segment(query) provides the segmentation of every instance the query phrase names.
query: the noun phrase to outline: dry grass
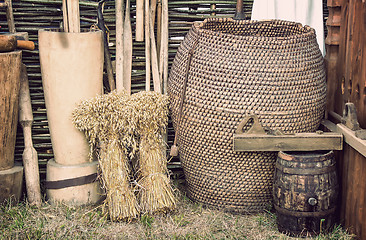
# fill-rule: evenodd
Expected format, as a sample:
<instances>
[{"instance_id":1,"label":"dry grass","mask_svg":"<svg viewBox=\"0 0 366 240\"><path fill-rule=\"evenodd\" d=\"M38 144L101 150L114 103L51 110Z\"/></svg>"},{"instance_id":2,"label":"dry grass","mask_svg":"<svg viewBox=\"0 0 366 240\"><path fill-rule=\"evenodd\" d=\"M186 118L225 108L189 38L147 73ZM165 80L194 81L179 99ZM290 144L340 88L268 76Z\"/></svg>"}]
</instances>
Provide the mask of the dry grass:
<instances>
[{"instance_id":1,"label":"dry grass","mask_svg":"<svg viewBox=\"0 0 366 240\"><path fill-rule=\"evenodd\" d=\"M168 214L151 216L152 215L143 215L132 223L118 222L111 222L103 212L101 206L71 207L62 204L55 206L44 204L39 208L31 207L26 202L14 206L6 205L0 207L0 239L251 239L255 240L286 239L294 239L278 232L276 228L275 215L269 212L255 215L245 215L233 214L206 208L201 205L192 202L182 194L179 198L176 211ZM352 239L352 237L339 227L329 234L322 234L314 239L321 240L325 239L344 240Z\"/></svg>"}]
</instances>

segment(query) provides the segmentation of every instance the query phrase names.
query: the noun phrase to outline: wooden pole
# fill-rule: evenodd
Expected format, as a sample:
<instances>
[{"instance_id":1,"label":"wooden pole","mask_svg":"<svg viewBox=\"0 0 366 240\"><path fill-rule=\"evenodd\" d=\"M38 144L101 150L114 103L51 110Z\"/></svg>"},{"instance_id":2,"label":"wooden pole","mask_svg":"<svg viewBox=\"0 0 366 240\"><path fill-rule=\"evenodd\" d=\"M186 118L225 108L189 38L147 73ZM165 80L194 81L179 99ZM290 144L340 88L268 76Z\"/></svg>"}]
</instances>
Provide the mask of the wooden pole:
<instances>
[{"instance_id":1,"label":"wooden pole","mask_svg":"<svg viewBox=\"0 0 366 240\"><path fill-rule=\"evenodd\" d=\"M161 48L165 49L164 50L163 59L163 79L162 77L163 83L163 93L166 94L167 90L168 70L168 62L169 54L168 56L169 38L169 27L168 20L169 22L168 15L168 0L162 0L162 30L164 30L162 36L162 43Z\"/></svg>"},{"instance_id":2,"label":"wooden pole","mask_svg":"<svg viewBox=\"0 0 366 240\"><path fill-rule=\"evenodd\" d=\"M69 32L69 22L68 11L67 2L68 4L67 0L62 0L62 4L63 18L63 28L64 32Z\"/></svg>"},{"instance_id":3,"label":"wooden pole","mask_svg":"<svg viewBox=\"0 0 366 240\"><path fill-rule=\"evenodd\" d=\"M149 0L145 0L145 65L146 73L145 71L146 81L145 91L150 91L150 40L149 35L150 37L150 13Z\"/></svg>"},{"instance_id":4,"label":"wooden pole","mask_svg":"<svg viewBox=\"0 0 366 240\"><path fill-rule=\"evenodd\" d=\"M153 16L152 18L153 13L153 9L151 9L150 24L150 30L151 50L151 59L152 71L154 90L155 92L162 93L161 86L161 79L159 74L158 59L157 54L155 37L153 23Z\"/></svg>"},{"instance_id":5,"label":"wooden pole","mask_svg":"<svg viewBox=\"0 0 366 240\"><path fill-rule=\"evenodd\" d=\"M80 18L79 5L79 1L77 0L66 0L67 2L68 20L69 18L68 24L69 22L69 32L75 33L79 33L80 31Z\"/></svg>"},{"instance_id":6,"label":"wooden pole","mask_svg":"<svg viewBox=\"0 0 366 240\"><path fill-rule=\"evenodd\" d=\"M144 0L136 0L136 28L135 37L136 41L141 42L144 40Z\"/></svg>"},{"instance_id":7,"label":"wooden pole","mask_svg":"<svg viewBox=\"0 0 366 240\"><path fill-rule=\"evenodd\" d=\"M123 82L124 72L123 74L124 64L123 62L124 48L123 40L124 28L123 20L124 16L124 12L123 10L124 6L123 0L116 0L115 4L116 30L116 88L119 93L123 88L124 83Z\"/></svg>"},{"instance_id":8,"label":"wooden pole","mask_svg":"<svg viewBox=\"0 0 366 240\"><path fill-rule=\"evenodd\" d=\"M6 15L8 26L9 32L11 33L15 33L16 29L15 31L15 26L13 14L12 5L12 1L10 0L5 0L4 2L5 4L7 9L6 10Z\"/></svg>"},{"instance_id":9,"label":"wooden pole","mask_svg":"<svg viewBox=\"0 0 366 240\"><path fill-rule=\"evenodd\" d=\"M116 86L113 74L113 68L111 60L111 58L109 50L109 44L108 40L107 29L104 20L103 13L104 5L104 1L99 1L98 6L97 12L98 22L98 27L103 31L104 59L105 67L107 74L110 90L112 91L116 89Z\"/></svg>"},{"instance_id":10,"label":"wooden pole","mask_svg":"<svg viewBox=\"0 0 366 240\"><path fill-rule=\"evenodd\" d=\"M123 74L123 86L129 95L131 94L131 85L132 63L132 53L133 49L132 36L131 22L130 17L130 0L126 0L126 9L124 25L123 42L124 46L123 47L123 53L124 58L123 61L124 65Z\"/></svg>"},{"instance_id":11,"label":"wooden pole","mask_svg":"<svg viewBox=\"0 0 366 240\"><path fill-rule=\"evenodd\" d=\"M151 0L150 8L151 14L150 13L151 17L150 21L152 22L153 28L154 30L155 26L155 18L157 7L157 0Z\"/></svg>"},{"instance_id":12,"label":"wooden pole","mask_svg":"<svg viewBox=\"0 0 366 240\"><path fill-rule=\"evenodd\" d=\"M33 118L29 88L29 85L26 67L23 63L21 69L21 79L19 101L19 121L23 129L24 138L24 142L25 146L23 154L23 162L25 175L27 195L30 204L39 206L42 201L41 196L39 174L38 158L36 150L33 146L32 137L32 130Z\"/></svg>"},{"instance_id":13,"label":"wooden pole","mask_svg":"<svg viewBox=\"0 0 366 240\"><path fill-rule=\"evenodd\" d=\"M158 0L157 11L157 21L156 19L157 25L157 40L156 38L157 44L157 52L159 53L158 55L158 59L160 62L160 58L161 40L161 32L162 16L162 5L161 0ZM159 67L160 69L160 64Z\"/></svg>"}]
</instances>

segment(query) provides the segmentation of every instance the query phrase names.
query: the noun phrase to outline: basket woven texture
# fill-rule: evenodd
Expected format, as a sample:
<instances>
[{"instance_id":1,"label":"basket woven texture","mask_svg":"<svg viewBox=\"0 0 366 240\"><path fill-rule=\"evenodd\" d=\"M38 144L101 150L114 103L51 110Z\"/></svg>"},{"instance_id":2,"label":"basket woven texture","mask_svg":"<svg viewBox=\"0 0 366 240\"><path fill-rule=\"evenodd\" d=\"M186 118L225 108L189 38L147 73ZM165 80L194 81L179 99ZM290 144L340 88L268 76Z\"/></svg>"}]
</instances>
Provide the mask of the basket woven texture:
<instances>
[{"instance_id":1,"label":"basket woven texture","mask_svg":"<svg viewBox=\"0 0 366 240\"><path fill-rule=\"evenodd\" d=\"M318 128L324 112L326 91L325 74L323 59L316 41L315 31L311 28L300 24L281 20L261 21L253 21L212 18L194 24L179 47L172 66L168 83L168 91L171 101L172 118L177 137L180 158L186 178L189 197L204 204L239 212L256 212L264 210L271 204L272 187L276 152L234 152L232 144L233 135L239 123L246 115L256 114L264 128L278 129L288 133L314 131Z\"/></svg>"}]
</instances>

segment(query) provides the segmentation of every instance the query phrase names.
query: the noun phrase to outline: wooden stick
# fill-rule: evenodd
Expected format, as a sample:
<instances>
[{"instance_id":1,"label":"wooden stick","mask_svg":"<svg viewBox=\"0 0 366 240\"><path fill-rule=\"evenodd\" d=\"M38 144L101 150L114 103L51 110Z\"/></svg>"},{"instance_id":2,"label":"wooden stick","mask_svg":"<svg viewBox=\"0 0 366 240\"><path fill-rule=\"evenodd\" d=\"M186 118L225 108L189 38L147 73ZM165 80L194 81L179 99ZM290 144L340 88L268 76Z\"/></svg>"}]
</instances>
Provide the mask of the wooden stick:
<instances>
[{"instance_id":1,"label":"wooden stick","mask_svg":"<svg viewBox=\"0 0 366 240\"><path fill-rule=\"evenodd\" d=\"M136 41L141 42L144 40L144 0L136 0L136 28L135 37Z\"/></svg>"},{"instance_id":2,"label":"wooden stick","mask_svg":"<svg viewBox=\"0 0 366 240\"><path fill-rule=\"evenodd\" d=\"M21 69L21 83L19 99L19 121L23 129L24 138L24 142L25 146L23 154L23 162L25 174L26 186L28 200L30 204L39 206L42 201L41 196L39 174L38 158L37 153L33 146L32 137L32 129L33 117L31 104L31 100L29 90L29 84L26 67L23 63Z\"/></svg>"},{"instance_id":3,"label":"wooden stick","mask_svg":"<svg viewBox=\"0 0 366 240\"><path fill-rule=\"evenodd\" d=\"M151 15L150 21L151 21L153 25L153 30L155 27L155 18L157 6L157 0L151 0L150 7L150 13L151 11L150 15Z\"/></svg>"},{"instance_id":4,"label":"wooden stick","mask_svg":"<svg viewBox=\"0 0 366 240\"><path fill-rule=\"evenodd\" d=\"M118 92L122 91L124 83L123 84L124 71L123 73L124 65L123 61L124 49L123 39L124 29L123 22L124 14L123 7L124 9L124 4L123 0L116 0L115 4L116 14L115 12L116 20L116 88Z\"/></svg>"},{"instance_id":5,"label":"wooden stick","mask_svg":"<svg viewBox=\"0 0 366 240\"><path fill-rule=\"evenodd\" d=\"M69 32L69 24L68 11L67 2L68 4L67 0L62 0L62 4L63 18L63 28L64 32Z\"/></svg>"},{"instance_id":6,"label":"wooden stick","mask_svg":"<svg viewBox=\"0 0 366 240\"><path fill-rule=\"evenodd\" d=\"M162 5L161 0L158 0L157 11L157 42L157 46L158 58L158 59L160 63L160 58L161 40L161 31L162 11ZM160 64L159 67L160 69Z\"/></svg>"},{"instance_id":7,"label":"wooden stick","mask_svg":"<svg viewBox=\"0 0 366 240\"><path fill-rule=\"evenodd\" d=\"M128 94L131 95L131 85L132 63L132 52L133 48L132 37L132 33L130 15L130 0L126 0L126 9L124 25L123 42L124 46L123 47L124 58L123 61L124 65L123 74L123 85Z\"/></svg>"},{"instance_id":8,"label":"wooden stick","mask_svg":"<svg viewBox=\"0 0 366 240\"><path fill-rule=\"evenodd\" d=\"M16 32L15 27L13 12L12 7L12 1L10 0L5 0L4 2L6 6L6 16L8 25L8 29L10 33L14 33Z\"/></svg>"},{"instance_id":9,"label":"wooden stick","mask_svg":"<svg viewBox=\"0 0 366 240\"><path fill-rule=\"evenodd\" d=\"M79 1L77 0L66 0L67 2L67 10L68 18L69 32L75 33L79 33L80 31L80 18L79 5Z\"/></svg>"},{"instance_id":10,"label":"wooden stick","mask_svg":"<svg viewBox=\"0 0 366 240\"><path fill-rule=\"evenodd\" d=\"M168 52L169 42L169 38L168 9L168 0L162 0L162 29L164 29L162 36L162 44L161 48L165 49L164 50L163 59L163 79L162 77L163 83L163 93L166 94L167 92L168 69L168 61L169 57Z\"/></svg>"},{"instance_id":11,"label":"wooden stick","mask_svg":"<svg viewBox=\"0 0 366 240\"><path fill-rule=\"evenodd\" d=\"M103 32L104 53L104 61L105 67L107 74L109 86L111 91L115 90L116 86L113 74L113 68L111 60L111 55L110 55L108 38L107 33L107 29L104 21L103 12L104 1L99 1L98 6L97 12L98 22L98 26Z\"/></svg>"},{"instance_id":12,"label":"wooden stick","mask_svg":"<svg viewBox=\"0 0 366 240\"><path fill-rule=\"evenodd\" d=\"M150 13L149 0L145 0L145 65L146 73L145 71L146 81L146 85L145 87L146 91L150 91L150 38L149 40L150 32Z\"/></svg>"},{"instance_id":13,"label":"wooden stick","mask_svg":"<svg viewBox=\"0 0 366 240\"><path fill-rule=\"evenodd\" d=\"M150 30L151 50L151 60L152 70L153 80L154 90L155 92L162 93L161 86L161 79L159 74L158 59L157 54L155 37L154 32L153 16L153 9L151 9L150 22Z\"/></svg>"}]
</instances>

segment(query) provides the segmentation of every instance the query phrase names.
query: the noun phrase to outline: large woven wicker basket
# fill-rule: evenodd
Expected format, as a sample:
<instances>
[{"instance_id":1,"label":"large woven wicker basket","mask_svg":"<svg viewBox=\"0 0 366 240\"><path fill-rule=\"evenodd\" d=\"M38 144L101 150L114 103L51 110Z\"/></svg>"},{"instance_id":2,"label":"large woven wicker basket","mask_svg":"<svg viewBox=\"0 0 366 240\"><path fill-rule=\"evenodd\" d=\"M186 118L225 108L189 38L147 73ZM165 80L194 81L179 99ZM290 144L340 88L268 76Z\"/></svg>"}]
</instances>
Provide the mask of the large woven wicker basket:
<instances>
[{"instance_id":1,"label":"large woven wicker basket","mask_svg":"<svg viewBox=\"0 0 366 240\"><path fill-rule=\"evenodd\" d=\"M315 31L311 28L300 24L281 20L261 21L250 21L213 18L194 24L179 48L173 63L168 82L168 91L171 101L172 118L177 137L180 158L186 178L189 197L204 204L241 212L255 212L263 210L271 204L271 192L276 152L233 152L232 139L238 125L244 117L250 114L256 114L264 128L278 129L288 133L299 132L311 132L317 129L323 116L326 92L325 73L322 56L316 41Z\"/></svg>"}]
</instances>

